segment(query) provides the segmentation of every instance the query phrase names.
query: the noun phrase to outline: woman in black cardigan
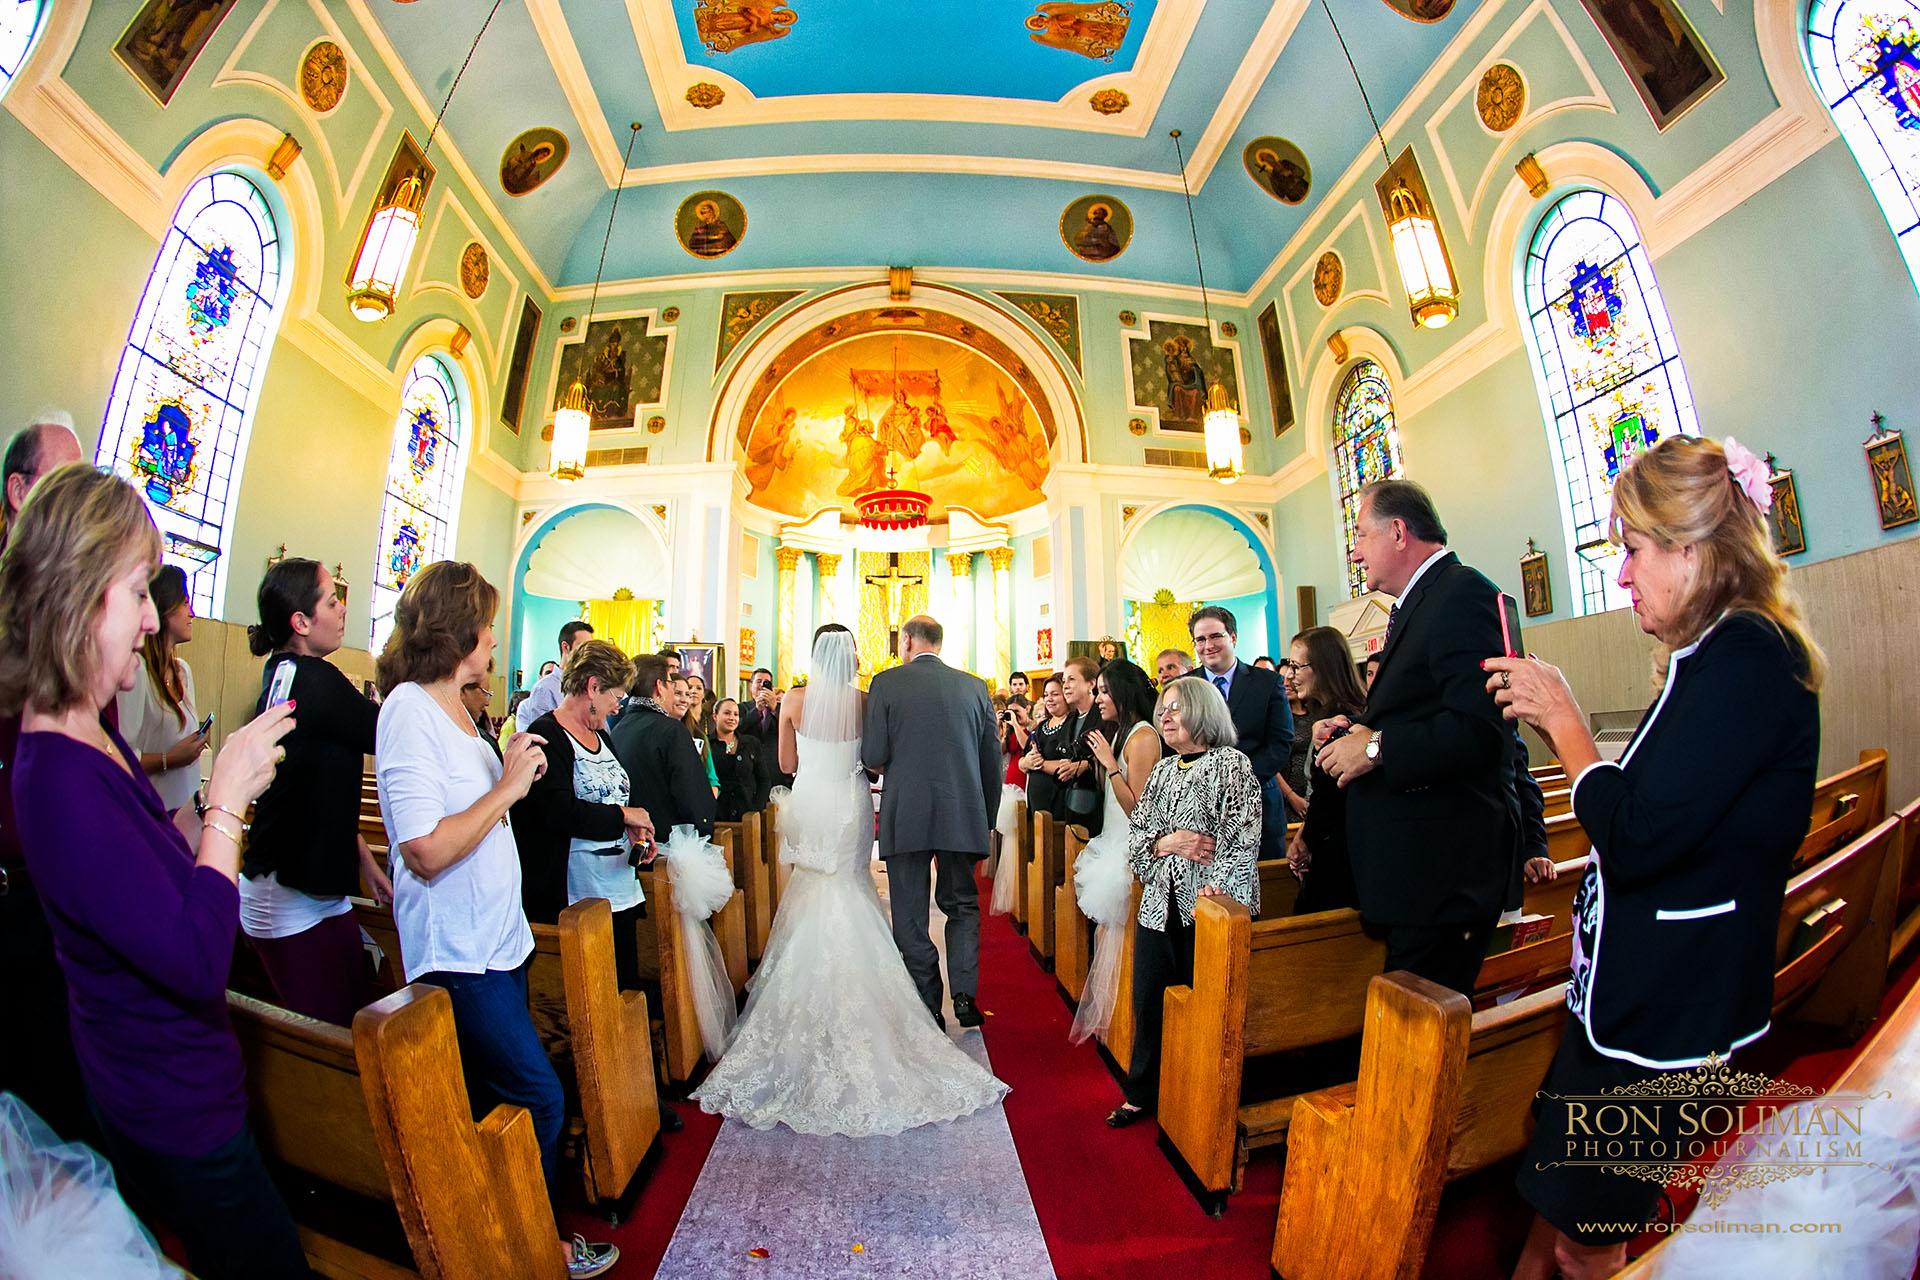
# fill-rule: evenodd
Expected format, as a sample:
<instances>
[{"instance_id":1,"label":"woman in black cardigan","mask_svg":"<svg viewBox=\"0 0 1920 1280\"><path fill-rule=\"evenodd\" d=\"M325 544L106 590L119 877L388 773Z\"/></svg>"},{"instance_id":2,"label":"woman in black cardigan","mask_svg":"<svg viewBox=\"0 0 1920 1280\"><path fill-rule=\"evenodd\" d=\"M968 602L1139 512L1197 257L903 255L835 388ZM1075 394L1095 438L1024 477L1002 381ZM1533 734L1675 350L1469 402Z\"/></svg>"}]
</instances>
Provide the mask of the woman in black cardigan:
<instances>
[{"instance_id":1,"label":"woman in black cardigan","mask_svg":"<svg viewBox=\"0 0 1920 1280\"><path fill-rule=\"evenodd\" d=\"M1767 465L1735 442L1672 436L1629 465L1614 486L1612 532L1626 552L1620 575L1642 629L1660 641L1666 661L1657 699L1617 764L1601 761L1561 672L1537 659L1491 659L1488 687L1509 717L1526 721L1546 736L1573 779L1573 810L1594 848L1573 908L1575 930L1568 1028L1545 1083L1534 1137L1519 1174L1519 1190L1540 1211L1516 1278L1609 1276L1625 1264L1625 1244L1656 1209L1661 1184L1596 1164L1565 1163L1577 1127L1560 1095L1589 1096L1724 1057L1762 1037L1770 1025L1776 935L1792 858L1810 821L1819 747L1818 691L1826 664L1784 582L1785 566L1773 551L1762 513L1770 502ZM1658 1130L1632 1136L1671 1144L1683 1134L1677 1099L1635 1106L1658 1113Z\"/></svg>"},{"instance_id":2,"label":"woman in black cardigan","mask_svg":"<svg viewBox=\"0 0 1920 1280\"><path fill-rule=\"evenodd\" d=\"M564 906L588 897L604 897L613 909L616 968L621 988L638 989L639 975L633 922L643 913L643 895L630 858L629 839L645 850L654 832L646 810L624 804L630 789L627 775L602 733L608 715L619 706L634 676L631 662L611 643L592 639L576 646L568 655L560 677L562 700L555 710L535 719L528 730L541 740L548 767L511 811L511 822L521 862L523 907L530 923L554 924Z\"/></svg>"},{"instance_id":3,"label":"woman in black cardigan","mask_svg":"<svg viewBox=\"0 0 1920 1280\"><path fill-rule=\"evenodd\" d=\"M740 710L737 700L723 697L712 708L713 731L708 737L708 758L712 765L719 788L716 804L716 821L739 822L746 813L764 808L765 798L761 791L762 767L760 757L763 745L756 736L739 732Z\"/></svg>"}]
</instances>

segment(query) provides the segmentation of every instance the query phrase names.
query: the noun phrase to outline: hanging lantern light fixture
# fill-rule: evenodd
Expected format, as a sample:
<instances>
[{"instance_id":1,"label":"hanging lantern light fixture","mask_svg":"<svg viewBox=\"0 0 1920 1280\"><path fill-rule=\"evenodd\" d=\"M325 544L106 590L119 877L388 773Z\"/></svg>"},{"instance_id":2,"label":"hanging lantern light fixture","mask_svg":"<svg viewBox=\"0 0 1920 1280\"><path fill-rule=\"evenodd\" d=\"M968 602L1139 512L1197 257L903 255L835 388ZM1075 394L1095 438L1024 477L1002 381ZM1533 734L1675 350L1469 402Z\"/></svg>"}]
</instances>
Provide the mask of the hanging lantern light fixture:
<instances>
[{"instance_id":1,"label":"hanging lantern light fixture","mask_svg":"<svg viewBox=\"0 0 1920 1280\"><path fill-rule=\"evenodd\" d=\"M577 377L564 395L561 406L555 415L549 473L556 480L567 484L582 479L586 474L591 422L584 383ZM624 181L624 174L630 167L632 150L642 125L633 121L620 182L614 188L607 227L588 310L581 327L583 344L590 329L592 315L604 269L604 262Z\"/></svg>"},{"instance_id":2,"label":"hanging lantern light fixture","mask_svg":"<svg viewBox=\"0 0 1920 1280\"><path fill-rule=\"evenodd\" d=\"M1238 412L1231 402L1224 386L1217 380L1209 387L1203 425L1209 477L1230 485L1244 473L1244 457ZM1174 139L1194 248L1208 341L1212 341L1213 329L1204 275L1204 268L1180 140L1181 132L1178 128L1170 130L1170 137Z\"/></svg>"},{"instance_id":3,"label":"hanging lantern light fixture","mask_svg":"<svg viewBox=\"0 0 1920 1280\"><path fill-rule=\"evenodd\" d=\"M1356 66L1327 0L1320 1L1348 62L1388 168L1382 200L1396 264L1414 321L1422 327L1439 328L1451 322L1459 312L1459 288L1430 203L1424 196L1424 183L1418 181L1418 165L1409 148L1399 165L1394 161Z\"/></svg>"},{"instance_id":4,"label":"hanging lantern light fixture","mask_svg":"<svg viewBox=\"0 0 1920 1280\"><path fill-rule=\"evenodd\" d=\"M425 189L417 174L409 174L373 212L348 278L347 304L355 318L367 322L379 321L392 313L420 233ZM424 161L461 79L502 0L495 0L450 88L420 153Z\"/></svg>"}]
</instances>

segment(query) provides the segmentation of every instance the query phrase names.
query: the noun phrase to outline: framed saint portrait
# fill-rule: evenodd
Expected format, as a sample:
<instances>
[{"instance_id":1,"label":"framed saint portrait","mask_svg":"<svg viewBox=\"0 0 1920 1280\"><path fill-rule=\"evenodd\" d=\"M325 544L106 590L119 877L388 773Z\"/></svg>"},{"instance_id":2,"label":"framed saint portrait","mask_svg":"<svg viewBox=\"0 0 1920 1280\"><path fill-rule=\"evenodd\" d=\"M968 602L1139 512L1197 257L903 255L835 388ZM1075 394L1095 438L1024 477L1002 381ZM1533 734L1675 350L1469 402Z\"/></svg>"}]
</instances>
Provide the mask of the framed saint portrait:
<instances>
[{"instance_id":1,"label":"framed saint portrait","mask_svg":"<svg viewBox=\"0 0 1920 1280\"><path fill-rule=\"evenodd\" d=\"M220 22L234 6L234 0L148 0L114 47L115 55L162 106L166 106Z\"/></svg>"},{"instance_id":2,"label":"framed saint portrait","mask_svg":"<svg viewBox=\"0 0 1920 1280\"><path fill-rule=\"evenodd\" d=\"M679 655L681 674L699 676L708 690L715 691L717 696L727 696L718 684L725 670L725 648L723 644L692 641L680 642L669 642L661 646L661 650L671 650Z\"/></svg>"},{"instance_id":3,"label":"framed saint portrait","mask_svg":"<svg viewBox=\"0 0 1920 1280\"><path fill-rule=\"evenodd\" d=\"M1534 549L1531 538L1528 553L1520 561L1523 603L1527 617L1539 617L1553 612L1547 553Z\"/></svg>"},{"instance_id":4,"label":"framed saint portrait","mask_svg":"<svg viewBox=\"0 0 1920 1280\"><path fill-rule=\"evenodd\" d=\"M1581 0L1624 69L1658 128L1663 130L1726 79L1683 13L1671 0Z\"/></svg>"},{"instance_id":5,"label":"framed saint portrait","mask_svg":"<svg viewBox=\"0 0 1920 1280\"><path fill-rule=\"evenodd\" d=\"M502 189L510 196L518 197L526 195L545 183L567 160L570 148L567 137L558 130L548 127L537 127L524 132L514 139L501 154L499 176Z\"/></svg>"},{"instance_id":6,"label":"framed saint portrait","mask_svg":"<svg viewBox=\"0 0 1920 1280\"><path fill-rule=\"evenodd\" d=\"M1114 260L1124 252L1130 241L1134 228L1131 212L1123 202L1109 195L1088 195L1075 200L1063 212L1060 222L1060 237L1068 249L1083 260L1100 263Z\"/></svg>"},{"instance_id":7,"label":"framed saint portrait","mask_svg":"<svg viewBox=\"0 0 1920 1280\"><path fill-rule=\"evenodd\" d=\"M717 258L731 252L745 237L748 220L741 202L721 191L700 191L686 198L679 206L675 216L675 233L681 247L694 256L705 259Z\"/></svg>"},{"instance_id":8,"label":"framed saint portrait","mask_svg":"<svg viewBox=\"0 0 1920 1280\"><path fill-rule=\"evenodd\" d=\"M1305 200L1311 190L1311 170L1304 153L1292 143L1278 137L1262 136L1250 141L1243 151L1243 164L1249 176L1264 193L1288 205L1297 205Z\"/></svg>"},{"instance_id":9,"label":"framed saint portrait","mask_svg":"<svg viewBox=\"0 0 1920 1280\"><path fill-rule=\"evenodd\" d=\"M1865 444L1865 452L1874 486L1879 518L1883 530L1901 526L1920 518L1903 436L1899 431L1883 431Z\"/></svg>"},{"instance_id":10,"label":"framed saint portrait","mask_svg":"<svg viewBox=\"0 0 1920 1280\"><path fill-rule=\"evenodd\" d=\"M1783 557L1806 551L1805 533L1797 496L1797 486L1791 468L1772 471L1768 479L1773 501L1766 517L1775 552Z\"/></svg>"}]
</instances>

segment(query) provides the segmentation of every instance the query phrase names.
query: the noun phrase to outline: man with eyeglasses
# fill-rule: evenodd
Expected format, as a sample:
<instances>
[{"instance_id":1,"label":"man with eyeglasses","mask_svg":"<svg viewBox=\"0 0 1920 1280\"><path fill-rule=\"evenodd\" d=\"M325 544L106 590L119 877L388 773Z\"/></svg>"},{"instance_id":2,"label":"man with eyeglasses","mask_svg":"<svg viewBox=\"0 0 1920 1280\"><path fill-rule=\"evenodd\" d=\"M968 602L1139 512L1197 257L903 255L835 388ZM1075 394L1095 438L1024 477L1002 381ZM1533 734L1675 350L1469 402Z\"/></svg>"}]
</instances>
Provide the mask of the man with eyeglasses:
<instances>
[{"instance_id":1,"label":"man with eyeglasses","mask_svg":"<svg viewBox=\"0 0 1920 1280\"><path fill-rule=\"evenodd\" d=\"M1286 811L1277 780L1288 762L1294 733L1292 716L1277 672L1239 662L1235 656L1236 622L1232 611L1220 606L1206 606L1193 613L1189 630L1201 668L1195 673L1209 680L1225 696L1238 738L1237 749L1247 756L1263 793L1263 822L1260 859L1273 860L1284 856Z\"/></svg>"}]
</instances>

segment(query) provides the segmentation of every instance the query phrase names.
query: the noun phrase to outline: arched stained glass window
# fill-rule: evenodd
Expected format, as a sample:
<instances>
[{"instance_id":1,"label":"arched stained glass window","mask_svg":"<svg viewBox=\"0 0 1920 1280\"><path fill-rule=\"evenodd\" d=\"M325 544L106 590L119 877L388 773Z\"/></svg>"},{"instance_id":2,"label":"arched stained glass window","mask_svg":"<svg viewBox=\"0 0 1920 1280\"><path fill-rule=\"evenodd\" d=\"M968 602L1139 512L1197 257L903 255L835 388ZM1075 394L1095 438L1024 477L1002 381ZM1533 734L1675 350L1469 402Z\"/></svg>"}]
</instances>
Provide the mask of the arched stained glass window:
<instances>
[{"instance_id":1,"label":"arched stained glass window","mask_svg":"<svg viewBox=\"0 0 1920 1280\"><path fill-rule=\"evenodd\" d=\"M24 63L38 32L47 7L43 0L0 0L0 97L4 95Z\"/></svg>"},{"instance_id":2,"label":"arched stained glass window","mask_svg":"<svg viewBox=\"0 0 1920 1280\"><path fill-rule=\"evenodd\" d=\"M1911 277L1920 288L1920 5L1908 0L1812 0L1807 16L1806 49L1815 85L1868 181L1898 241Z\"/></svg>"},{"instance_id":3,"label":"arched stained glass window","mask_svg":"<svg viewBox=\"0 0 1920 1280\"><path fill-rule=\"evenodd\" d=\"M386 488L373 576L371 647L376 654L385 644L399 596L414 572L424 564L451 557L460 498L462 437L465 411L460 382L448 363L433 353L420 356L410 368L403 390L386 479Z\"/></svg>"},{"instance_id":4,"label":"arched stained glass window","mask_svg":"<svg viewBox=\"0 0 1920 1280\"><path fill-rule=\"evenodd\" d=\"M1571 565L1577 568L1577 612L1586 614L1627 605L1628 595L1617 586L1618 552L1606 542L1612 483L1625 463L1666 435L1699 433L1690 391L1664 303L1631 212L1616 198L1591 189L1568 194L1548 211L1536 230L1523 271L1524 307L1561 495Z\"/></svg>"},{"instance_id":5,"label":"arched stained glass window","mask_svg":"<svg viewBox=\"0 0 1920 1280\"><path fill-rule=\"evenodd\" d=\"M1364 589L1364 573L1351 560L1361 490L1372 482L1402 476L1401 452L1394 415L1392 389L1381 366L1372 360L1358 360L1345 378L1337 398L1333 424L1335 466L1341 501L1350 592L1357 597Z\"/></svg>"},{"instance_id":6,"label":"arched stained glass window","mask_svg":"<svg viewBox=\"0 0 1920 1280\"><path fill-rule=\"evenodd\" d=\"M148 496L168 560L186 570L196 614L218 618L223 601L235 497L264 363L276 330L285 272L275 218L262 193L247 177L218 172L194 183L179 206L142 296L112 389L95 463L129 477Z\"/></svg>"}]
</instances>

